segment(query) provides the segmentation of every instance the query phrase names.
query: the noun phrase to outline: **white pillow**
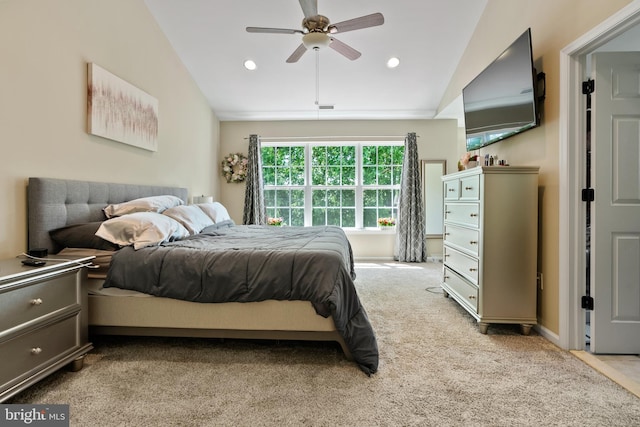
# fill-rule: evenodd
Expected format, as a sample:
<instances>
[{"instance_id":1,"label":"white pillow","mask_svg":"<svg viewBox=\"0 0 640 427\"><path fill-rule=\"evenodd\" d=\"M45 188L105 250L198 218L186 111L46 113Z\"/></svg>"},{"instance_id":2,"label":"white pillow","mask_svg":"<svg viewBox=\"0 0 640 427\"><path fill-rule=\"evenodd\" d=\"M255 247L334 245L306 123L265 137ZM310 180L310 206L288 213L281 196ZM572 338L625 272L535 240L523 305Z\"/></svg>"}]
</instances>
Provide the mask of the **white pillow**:
<instances>
[{"instance_id":1,"label":"white pillow","mask_svg":"<svg viewBox=\"0 0 640 427\"><path fill-rule=\"evenodd\" d=\"M153 196L135 199L133 200L117 204L111 204L104 208L104 212L107 218L110 218L136 212L156 212L160 213L166 209L176 206L184 204L183 200L178 197L170 195L162 195L160 196Z\"/></svg>"},{"instance_id":2,"label":"white pillow","mask_svg":"<svg viewBox=\"0 0 640 427\"><path fill-rule=\"evenodd\" d=\"M95 234L99 237L121 246L127 246L132 245L137 250L144 247L151 246L156 246L163 242L181 239L190 235L188 230L182 225L171 217L153 212L138 212L121 216L110 219L103 222Z\"/></svg>"},{"instance_id":3,"label":"white pillow","mask_svg":"<svg viewBox=\"0 0 640 427\"><path fill-rule=\"evenodd\" d=\"M209 203L200 204L196 205L215 222L213 223L217 223L222 221L231 220L227 210L221 203L217 202Z\"/></svg>"},{"instance_id":4,"label":"white pillow","mask_svg":"<svg viewBox=\"0 0 640 427\"><path fill-rule=\"evenodd\" d=\"M199 233L206 227L215 224L209 216L208 216L200 209L196 206L190 205L183 205L179 206L173 207L162 212L163 215L166 215L174 219L183 225L192 235Z\"/></svg>"}]
</instances>

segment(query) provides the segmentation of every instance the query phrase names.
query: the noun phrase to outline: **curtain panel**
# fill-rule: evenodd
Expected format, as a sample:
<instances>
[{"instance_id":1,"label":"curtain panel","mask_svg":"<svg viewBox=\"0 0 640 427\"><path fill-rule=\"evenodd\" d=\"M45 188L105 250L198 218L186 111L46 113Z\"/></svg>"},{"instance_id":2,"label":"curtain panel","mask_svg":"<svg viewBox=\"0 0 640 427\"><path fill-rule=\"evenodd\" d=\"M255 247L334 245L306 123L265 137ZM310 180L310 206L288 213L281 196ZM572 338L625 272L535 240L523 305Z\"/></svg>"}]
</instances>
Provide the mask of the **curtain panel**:
<instances>
[{"instance_id":1,"label":"curtain panel","mask_svg":"<svg viewBox=\"0 0 640 427\"><path fill-rule=\"evenodd\" d=\"M250 224L263 225L267 223L266 207L264 197L264 189L262 171L261 146L259 135L250 135L249 142L248 157L248 164L246 182L244 210L243 213L243 224L248 225Z\"/></svg>"},{"instance_id":2,"label":"curtain panel","mask_svg":"<svg viewBox=\"0 0 640 427\"><path fill-rule=\"evenodd\" d=\"M416 133L409 133L406 138L401 181L401 186L398 203L398 219L396 229L396 243L393 257L398 261L405 262L426 262L425 221L420 172L420 164L418 159L417 140Z\"/></svg>"}]
</instances>

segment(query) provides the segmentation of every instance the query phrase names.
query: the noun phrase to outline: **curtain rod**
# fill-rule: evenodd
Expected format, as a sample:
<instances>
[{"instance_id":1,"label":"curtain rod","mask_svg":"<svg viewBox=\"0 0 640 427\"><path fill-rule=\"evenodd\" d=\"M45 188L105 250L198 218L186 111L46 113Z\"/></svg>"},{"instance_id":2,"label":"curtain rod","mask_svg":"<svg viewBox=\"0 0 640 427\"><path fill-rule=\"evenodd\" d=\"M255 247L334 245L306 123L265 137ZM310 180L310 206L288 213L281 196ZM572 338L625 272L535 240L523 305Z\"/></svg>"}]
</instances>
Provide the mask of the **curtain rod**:
<instances>
[{"instance_id":1,"label":"curtain rod","mask_svg":"<svg viewBox=\"0 0 640 427\"><path fill-rule=\"evenodd\" d=\"M280 141L287 140L316 140L325 141L329 140L333 141L346 140L377 140L381 141L393 139L400 139L404 140L406 137L406 135L379 135L377 136L317 136L295 137L288 136L286 137L264 137L260 136L260 140L266 141L271 140L276 140ZM250 138L246 137L243 139L247 140ZM421 136L417 135L415 136L419 138Z\"/></svg>"}]
</instances>

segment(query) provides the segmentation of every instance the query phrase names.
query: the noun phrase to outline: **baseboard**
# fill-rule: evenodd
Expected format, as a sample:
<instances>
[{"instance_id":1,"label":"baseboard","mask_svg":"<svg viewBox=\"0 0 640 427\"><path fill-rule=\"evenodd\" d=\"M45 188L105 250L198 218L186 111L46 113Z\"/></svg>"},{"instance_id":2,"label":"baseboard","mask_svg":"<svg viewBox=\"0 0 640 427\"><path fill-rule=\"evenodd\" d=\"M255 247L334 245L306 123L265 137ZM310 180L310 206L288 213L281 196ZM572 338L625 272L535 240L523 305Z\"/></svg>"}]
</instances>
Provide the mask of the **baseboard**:
<instances>
[{"instance_id":1,"label":"baseboard","mask_svg":"<svg viewBox=\"0 0 640 427\"><path fill-rule=\"evenodd\" d=\"M354 257L354 262L393 262L395 258L391 257Z\"/></svg>"},{"instance_id":2,"label":"baseboard","mask_svg":"<svg viewBox=\"0 0 640 427\"><path fill-rule=\"evenodd\" d=\"M553 332L541 325L538 324L534 326L534 330L535 330L542 336L555 345L561 348L560 342L559 335Z\"/></svg>"}]
</instances>

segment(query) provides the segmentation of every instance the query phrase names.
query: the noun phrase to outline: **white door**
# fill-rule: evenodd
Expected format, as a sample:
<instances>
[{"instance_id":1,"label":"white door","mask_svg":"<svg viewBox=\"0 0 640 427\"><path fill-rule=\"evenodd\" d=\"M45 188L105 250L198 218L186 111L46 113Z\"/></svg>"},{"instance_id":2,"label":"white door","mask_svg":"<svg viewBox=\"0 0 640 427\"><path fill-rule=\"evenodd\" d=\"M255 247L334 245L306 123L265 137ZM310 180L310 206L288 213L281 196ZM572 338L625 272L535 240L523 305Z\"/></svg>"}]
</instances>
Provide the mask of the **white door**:
<instances>
[{"instance_id":1,"label":"white door","mask_svg":"<svg viewBox=\"0 0 640 427\"><path fill-rule=\"evenodd\" d=\"M595 353L640 354L640 52L604 52L593 54L595 89L592 100L592 185L595 191L595 200L593 204L591 244L592 288L594 300L594 309L591 315L591 351Z\"/></svg>"}]
</instances>

